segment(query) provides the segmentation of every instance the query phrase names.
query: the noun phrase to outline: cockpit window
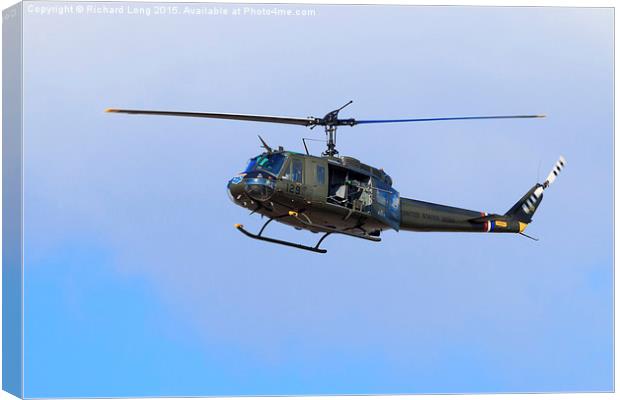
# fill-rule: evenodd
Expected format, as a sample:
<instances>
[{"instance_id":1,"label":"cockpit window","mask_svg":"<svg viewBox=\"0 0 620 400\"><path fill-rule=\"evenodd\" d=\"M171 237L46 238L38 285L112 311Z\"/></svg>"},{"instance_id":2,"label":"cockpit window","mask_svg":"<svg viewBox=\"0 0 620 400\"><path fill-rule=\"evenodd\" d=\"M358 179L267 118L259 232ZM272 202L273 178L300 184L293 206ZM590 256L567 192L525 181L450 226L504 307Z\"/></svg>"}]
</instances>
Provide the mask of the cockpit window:
<instances>
[{"instance_id":1,"label":"cockpit window","mask_svg":"<svg viewBox=\"0 0 620 400\"><path fill-rule=\"evenodd\" d=\"M273 174L278 175L286 159L285 155L277 153L278 154L272 154L262 155L252 158L249 162L244 172L249 172L257 170L260 171L265 171Z\"/></svg>"}]
</instances>

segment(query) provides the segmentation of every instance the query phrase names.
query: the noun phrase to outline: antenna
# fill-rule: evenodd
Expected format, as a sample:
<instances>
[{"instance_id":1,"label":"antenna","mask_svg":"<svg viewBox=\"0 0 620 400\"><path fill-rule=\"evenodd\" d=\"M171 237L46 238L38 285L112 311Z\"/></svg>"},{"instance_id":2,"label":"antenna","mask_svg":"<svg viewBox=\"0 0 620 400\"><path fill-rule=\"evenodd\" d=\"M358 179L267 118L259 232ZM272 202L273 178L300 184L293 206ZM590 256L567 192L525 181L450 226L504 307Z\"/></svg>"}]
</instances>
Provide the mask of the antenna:
<instances>
[{"instance_id":1,"label":"antenna","mask_svg":"<svg viewBox=\"0 0 620 400\"><path fill-rule=\"evenodd\" d=\"M308 148L306 141L312 141L321 142L325 141L323 139L307 138L302 138L302 141L304 145L305 150L307 155L311 155Z\"/></svg>"}]
</instances>

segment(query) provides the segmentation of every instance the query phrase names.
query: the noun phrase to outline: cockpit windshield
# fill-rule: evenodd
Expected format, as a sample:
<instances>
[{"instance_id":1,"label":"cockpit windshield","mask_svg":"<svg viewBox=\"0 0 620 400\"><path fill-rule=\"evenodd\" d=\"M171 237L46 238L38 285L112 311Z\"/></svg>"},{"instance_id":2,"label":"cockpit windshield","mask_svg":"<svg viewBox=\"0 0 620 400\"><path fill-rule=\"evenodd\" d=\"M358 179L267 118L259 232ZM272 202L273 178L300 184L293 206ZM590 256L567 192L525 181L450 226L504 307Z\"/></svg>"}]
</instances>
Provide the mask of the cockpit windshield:
<instances>
[{"instance_id":1,"label":"cockpit windshield","mask_svg":"<svg viewBox=\"0 0 620 400\"><path fill-rule=\"evenodd\" d=\"M273 154L265 154L252 158L249 162L244 172L248 173L252 171L265 171L270 173L274 175L278 175L286 159L286 155L279 153Z\"/></svg>"}]
</instances>

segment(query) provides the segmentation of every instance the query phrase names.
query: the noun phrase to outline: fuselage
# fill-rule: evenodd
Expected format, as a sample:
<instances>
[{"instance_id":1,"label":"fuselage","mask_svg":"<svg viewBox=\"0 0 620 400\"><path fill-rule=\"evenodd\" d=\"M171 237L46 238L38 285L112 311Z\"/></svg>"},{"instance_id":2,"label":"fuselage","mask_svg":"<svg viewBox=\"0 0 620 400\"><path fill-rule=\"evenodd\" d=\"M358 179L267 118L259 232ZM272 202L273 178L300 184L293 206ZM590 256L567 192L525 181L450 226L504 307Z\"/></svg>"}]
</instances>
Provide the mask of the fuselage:
<instances>
[{"instance_id":1,"label":"fuselage","mask_svg":"<svg viewBox=\"0 0 620 400\"><path fill-rule=\"evenodd\" d=\"M230 180L228 184L228 190L233 203L286 224L316 232L327 232L331 230L347 231L354 234L368 234L391 228L398 229L400 222L400 201L398 192L391 187L392 180L384 171L361 163L352 157L319 157L285 151L270 152L251 158L245 170Z\"/></svg>"},{"instance_id":2,"label":"fuselage","mask_svg":"<svg viewBox=\"0 0 620 400\"><path fill-rule=\"evenodd\" d=\"M228 191L233 202L254 212L298 228L318 232L340 231L363 236L369 235L378 236L380 232L389 229L415 231L471 232L520 232L523 228L518 221L507 220L484 220L488 213L400 197L399 192L392 187L392 179L381 169L374 168L350 157L319 157L280 150L264 153L252 158L245 169L228 182Z\"/></svg>"}]
</instances>

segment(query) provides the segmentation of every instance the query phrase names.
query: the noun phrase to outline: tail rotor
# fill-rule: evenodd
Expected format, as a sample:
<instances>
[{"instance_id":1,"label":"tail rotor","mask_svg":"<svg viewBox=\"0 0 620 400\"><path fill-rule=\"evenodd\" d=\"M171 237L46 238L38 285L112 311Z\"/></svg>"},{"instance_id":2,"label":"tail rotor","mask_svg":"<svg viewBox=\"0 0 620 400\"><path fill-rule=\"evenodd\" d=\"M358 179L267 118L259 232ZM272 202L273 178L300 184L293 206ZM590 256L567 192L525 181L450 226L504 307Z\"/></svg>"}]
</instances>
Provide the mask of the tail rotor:
<instances>
[{"instance_id":1,"label":"tail rotor","mask_svg":"<svg viewBox=\"0 0 620 400\"><path fill-rule=\"evenodd\" d=\"M506 214L508 216L516 220L525 224L529 224L532 220L534 214L542 200L545 189L553 183L567 162L564 157L560 155L560 157L547 177L544 183L538 183L531 188Z\"/></svg>"},{"instance_id":2,"label":"tail rotor","mask_svg":"<svg viewBox=\"0 0 620 400\"><path fill-rule=\"evenodd\" d=\"M559 159L556 163L554 167L547 177L544 183L543 184L543 188L546 188L545 189L553 183L561 171L564 167L566 162L565 158L561 155Z\"/></svg>"}]
</instances>

